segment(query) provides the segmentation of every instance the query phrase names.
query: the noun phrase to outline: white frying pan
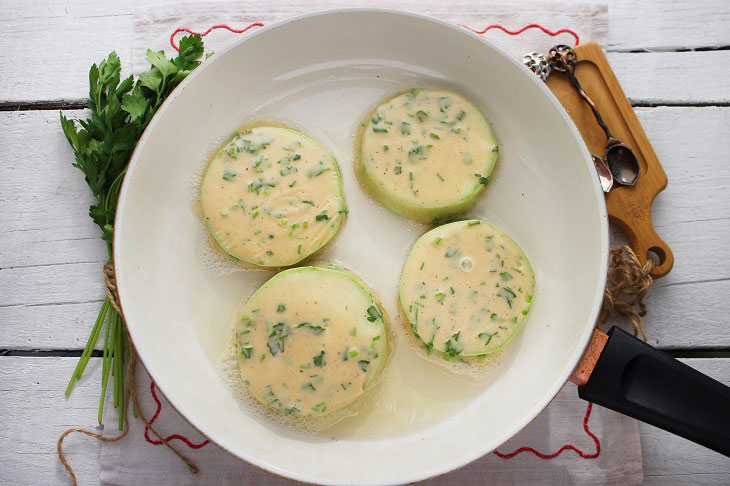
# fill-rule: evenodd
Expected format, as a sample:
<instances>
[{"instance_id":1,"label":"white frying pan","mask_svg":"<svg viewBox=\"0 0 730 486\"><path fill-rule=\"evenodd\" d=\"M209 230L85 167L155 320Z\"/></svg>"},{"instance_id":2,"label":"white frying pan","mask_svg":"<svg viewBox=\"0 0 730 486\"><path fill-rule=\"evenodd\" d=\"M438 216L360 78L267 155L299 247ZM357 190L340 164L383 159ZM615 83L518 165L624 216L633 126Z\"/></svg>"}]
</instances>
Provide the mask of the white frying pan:
<instances>
[{"instance_id":1,"label":"white frying pan","mask_svg":"<svg viewBox=\"0 0 730 486\"><path fill-rule=\"evenodd\" d=\"M415 481L455 469L495 449L519 431L543 409L567 381L588 345L602 298L607 267L607 214L591 158L569 117L544 84L498 48L459 26L412 13L377 9L350 9L306 15L261 29L205 62L176 90L151 123L135 150L120 196L114 244L118 286L130 334L144 365L174 407L196 428L231 454L272 472L298 480L331 484L389 484ZM368 198L357 185L352 168L353 135L360 118L384 96L413 87L446 88L464 94L482 110L494 126L500 145L500 158L492 182L472 213L506 229L525 250L536 272L537 290L531 315L520 335L491 362L491 373L475 381L453 376L425 362L401 339L380 392L369 397L361 414L314 438L273 426L242 407L216 369L228 342L230 325L243 300L272 274L265 272L226 272L211 264L205 229L192 210L197 180L206 158L223 138L245 121L276 120L302 130L331 148L340 165L350 214L337 239L317 258L338 261L364 278L382 298L391 316L396 316L396 287L407 250L428 227L404 222Z\"/></svg>"}]
</instances>

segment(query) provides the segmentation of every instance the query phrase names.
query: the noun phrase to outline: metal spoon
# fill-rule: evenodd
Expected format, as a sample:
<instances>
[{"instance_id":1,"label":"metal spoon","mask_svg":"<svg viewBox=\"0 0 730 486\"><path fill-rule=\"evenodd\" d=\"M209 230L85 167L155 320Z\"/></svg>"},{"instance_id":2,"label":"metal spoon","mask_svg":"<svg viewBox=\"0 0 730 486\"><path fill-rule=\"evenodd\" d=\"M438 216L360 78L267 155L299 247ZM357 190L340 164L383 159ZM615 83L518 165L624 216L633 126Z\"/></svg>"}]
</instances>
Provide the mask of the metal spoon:
<instances>
[{"instance_id":1,"label":"metal spoon","mask_svg":"<svg viewBox=\"0 0 730 486\"><path fill-rule=\"evenodd\" d=\"M590 107L597 122L604 132L607 138L605 157L615 182L622 185L634 185L639 175L639 163L631 148L621 142L612 135L593 102L584 91L574 74L575 66L577 62L577 55L571 47L566 45L557 45L549 50L548 61L551 69L562 73L567 76L582 98Z\"/></svg>"},{"instance_id":2,"label":"metal spoon","mask_svg":"<svg viewBox=\"0 0 730 486\"><path fill-rule=\"evenodd\" d=\"M542 54L536 52L532 52L523 57L523 64L545 83L550 73L550 67L548 62ZM591 153L593 161L600 184L604 192L607 193L612 189L614 181L613 176L605 160L595 153Z\"/></svg>"},{"instance_id":3,"label":"metal spoon","mask_svg":"<svg viewBox=\"0 0 730 486\"><path fill-rule=\"evenodd\" d=\"M611 172L607 163L601 157L594 153L591 154L596 171L598 175L600 184L604 192L607 193L613 188L614 178Z\"/></svg>"}]
</instances>

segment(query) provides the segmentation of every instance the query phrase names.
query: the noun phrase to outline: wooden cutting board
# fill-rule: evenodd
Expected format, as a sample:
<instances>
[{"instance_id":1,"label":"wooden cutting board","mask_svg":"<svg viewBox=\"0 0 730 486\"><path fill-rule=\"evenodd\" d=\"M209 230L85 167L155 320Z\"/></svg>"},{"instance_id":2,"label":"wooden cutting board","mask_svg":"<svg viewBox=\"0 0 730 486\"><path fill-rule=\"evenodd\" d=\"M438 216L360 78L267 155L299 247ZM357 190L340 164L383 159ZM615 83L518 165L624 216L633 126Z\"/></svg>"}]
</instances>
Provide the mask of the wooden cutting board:
<instances>
[{"instance_id":1,"label":"wooden cutting board","mask_svg":"<svg viewBox=\"0 0 730 486\"><path fill-rule=\"evenodd\" d=\"M593 42L574 48L578 58L575 74L585 91L594 102L615 137L633 149L640 163L640 175L634 187L616 185L605 197L610 221L623 230L638 258L645 263L651 252L657 264L650 273L654 277L662 277L670 271L674 261L671 249L656 233L651 218L651 205L657 194L667 186L667 177L632 108L599 46ZM601 157L605 156L606 137L596 121L589 107L580 97L566 76L556 72L547 77L547 85L561 102L579 130L589 150Z\"/></svg>"}]
</instances>

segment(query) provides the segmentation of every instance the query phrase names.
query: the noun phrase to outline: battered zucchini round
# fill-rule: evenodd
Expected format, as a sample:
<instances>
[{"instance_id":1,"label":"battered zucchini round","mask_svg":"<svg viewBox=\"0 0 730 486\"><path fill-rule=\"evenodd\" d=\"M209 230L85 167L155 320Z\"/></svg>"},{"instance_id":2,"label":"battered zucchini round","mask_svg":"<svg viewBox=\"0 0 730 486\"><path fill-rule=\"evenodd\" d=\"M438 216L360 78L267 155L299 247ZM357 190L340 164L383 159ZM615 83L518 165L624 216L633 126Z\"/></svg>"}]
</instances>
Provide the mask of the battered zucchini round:
<instances>
[{"instance_id":1,"label":"battered zucchini round","mask_svg":"<svg viewBox=\"0 0 730 486\"><path fill-rule=\"evenodd\" d=\"M208 228L223 249L234 258L263 267L276 267L293 265L319 250L336 234L346 210L339 169L334 157L321 145L305 135L289 129L274 127L258 127L238 133L212 158L201 182L200 193L201 208Z\"/></svg>"},{"instance_id":2,"label":"battered zucchini round","mask_svg":"<svg viewBox=\"0 0 730 486\"><path fill-rule=\"evenodd\" d=\"M377 107L361 124L356 152L356 172L366 190L378 201L395 213L407 218L422 222L430 222L464 213L474 205L477 196L488 182L498 155L498 146L492 129L479 110L463 97L453 92L438 90L419 90L415 89L387 100Z\"/></svg>"},{"instance_id":3,"label":"battered zucchini round","mask_svg":"<svg viewBox=\"0 0 730 486\"><path fill-rule=\"evenodd\" d=\"M535 277L529 261L521 249L505 232L485 221L476 219L446 224L427 232L415 243L407 259L400 282L399 299L401 308L418 338L430 348L442 352L447 357L482 355L496 351L510 341L521 328L528 316L535 289Z\"/></svg>"},{"instance_id":4,"label":"battered zucchini round","mask_svg":"<svg viewBox=\"0 0 730 486\"><path fill-rule=\"evenodd\" d=\"M376 296L355 276L334 266L322 267L306 266L279 272L251 296L242 309L235 337L235 346L241 374L252 396L264 405L285 414L307 416L328 414L353 402L367 391L386 363L388 351L387 318Z\"/></svg>"}]
</instances>

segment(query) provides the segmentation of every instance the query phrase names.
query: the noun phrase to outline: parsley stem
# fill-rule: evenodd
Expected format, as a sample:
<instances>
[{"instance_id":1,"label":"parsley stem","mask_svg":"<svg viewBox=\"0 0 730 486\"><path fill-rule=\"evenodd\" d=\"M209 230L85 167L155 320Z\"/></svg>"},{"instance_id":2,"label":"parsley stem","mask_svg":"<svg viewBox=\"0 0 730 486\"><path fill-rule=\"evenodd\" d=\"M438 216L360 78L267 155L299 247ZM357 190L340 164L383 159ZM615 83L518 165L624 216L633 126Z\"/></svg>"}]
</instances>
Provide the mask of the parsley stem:
<instances>
[{"instance_id":1,"label":"parsley stem","mask_svg":"<svg viewBox=\"0 0 730 486\"><path fill-rule=\"evenodd\" d=\"M80 358L68 384L65 392L65 396L69 396L76 380L81 377L91 354L95 346L99 336L102 324L110 305L108 299L106 299L103 304L83 352Z\"/></svg>"},{"instance_id":2,"label":"parsley stem","mask_svg":"<svg viewBox=\"0 0 730 486\"><path fill-rule=\"evenodd\" d=\"M102 325L106 315L111 308L110 303L105 302L107 305L106 309L102 309L97 317L92 333L85 349L79 361L79 369L75 379L80 379L82 374L86 367L98 340Z\"/></svg>"},{"instance_id":3,"label":"parsley stem","mask_svg":"<svg viewBox=\"0 0 730 486\"><path fill-rule=\"evenodd\" d=\"M104 347L103 351L102 372L102 380L98 414L98 421L100 425L102 422L104 405L109 374L111 368L110 364L111 356L109 350L109 343L111 331L111 315L106 322Z\"/></svg>"},{"instance_id":4,"label":"parsley stem","mask_svg":"<svg viewBox=\"0 0 730 486\"><path fill-rule=\"evenodd\" d=\"M114 313L113 316L117 327L116 340L117 352L115 352L115 362L117 366L117 373L115 376L115 385L117 389L117 398L115 401L115 408L119 408L120 412L118 414L118 427L120 431L124 429L124 415L122 412L124 401L124 362L123 339L123 335L126 331L124 328L120 314Z\"/></svg>"}]
</instances>

